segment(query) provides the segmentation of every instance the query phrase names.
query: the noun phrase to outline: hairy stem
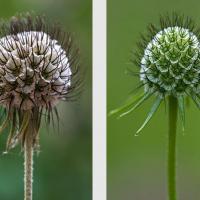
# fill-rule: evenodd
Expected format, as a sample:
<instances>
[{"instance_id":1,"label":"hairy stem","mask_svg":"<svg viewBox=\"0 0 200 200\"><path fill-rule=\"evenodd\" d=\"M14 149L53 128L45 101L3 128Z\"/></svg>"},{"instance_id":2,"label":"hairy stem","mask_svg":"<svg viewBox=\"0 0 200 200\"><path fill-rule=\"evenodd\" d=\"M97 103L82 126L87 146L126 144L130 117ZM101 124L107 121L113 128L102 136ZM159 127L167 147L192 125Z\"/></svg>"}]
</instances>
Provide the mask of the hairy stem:
<instances>
[{"instance_id":1,"label":"hairy stem","mask_svg":"<svg viewBox=\"0 0 200 200\"><path fill-rule=\"evenodd\" d=\"M172 96L168 99L170 99L169 107L169 111L168 116L169 116L168 123L168 134L167 139L168 157L167 163L168 175L168 199L171 200L177 200L176 178L176 151L177 125L177 114L178 106L177 99L174 97Z\"/></svg>"},{"instance_id":2,"label":"hairy stem","mask_svg":"<svg viewBox=\"0 0 200 200\"><path fill-rule=\"evenodd\" d=\"M30 120L29 124L26 130L26 135L24 151L25 162L24 165L25 169L24 184L25 195L24 200L32 200L32 193L33 171L33 137L33 127L30 125L32 124L31 121L33 120Z\"/></svg>"}]
</instances>

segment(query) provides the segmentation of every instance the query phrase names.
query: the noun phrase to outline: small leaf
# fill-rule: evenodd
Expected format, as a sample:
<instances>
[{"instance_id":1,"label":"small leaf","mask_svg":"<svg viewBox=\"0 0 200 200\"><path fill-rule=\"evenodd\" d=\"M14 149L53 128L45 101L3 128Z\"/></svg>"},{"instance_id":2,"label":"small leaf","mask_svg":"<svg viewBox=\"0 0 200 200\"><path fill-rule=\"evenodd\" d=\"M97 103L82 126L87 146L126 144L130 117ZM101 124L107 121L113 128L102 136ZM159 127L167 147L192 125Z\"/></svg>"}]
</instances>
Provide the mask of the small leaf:
<instances>
[{"instance_id":1,"label":"small leaf","mask_svg":"<svg viewBox=\"0 0 200 200\"><path fill-rule=\"evenodd\" d=\"M136 135L142 130L152 117L159 106L162 100L160 97L157 97L152 106L148 116L147 117L141 128L136 132Z\"/></svg>"},{"instance_id":2,"label":"small leaf","mask_svg":"<svg viewBox=\"0 0 200 200\"><path fill-rule=\"evenodd\" d=\"M143 102L150 97L153 93L151 92L150 92L146 93L146 94L133 108L126 112L122 114L118 117L118 119L126 115L131 113L133 111Z\"/></svg>"},{"instance_id":3,"label":"small leaf","mask_svg":"<svg viewBox=\"0 0 200 200\"><path fill-rule=\"evenodd\" d=\"M144 91L142 92L138 94L138 93L133 96L132 95L130 100L128 100L128 101L125 105L117 109L113 110L109 112L108 116L110 116L114 114L118 113L122 111L136 103L143 97L144 97L144 96L146 93Z\"/></svg>"},{"instance_id":4,"label":"small leaf","mask_svg":"<svg viewBox=\"0 0 200 200\"><path fill-rule=\"evenodd\" d=\"M185 117L184 102L184 98L182 97L180 98L178 98L179 113L181 118L182 125L183 131L184 134L185 130Z\"/></svg>"}]
</instances>

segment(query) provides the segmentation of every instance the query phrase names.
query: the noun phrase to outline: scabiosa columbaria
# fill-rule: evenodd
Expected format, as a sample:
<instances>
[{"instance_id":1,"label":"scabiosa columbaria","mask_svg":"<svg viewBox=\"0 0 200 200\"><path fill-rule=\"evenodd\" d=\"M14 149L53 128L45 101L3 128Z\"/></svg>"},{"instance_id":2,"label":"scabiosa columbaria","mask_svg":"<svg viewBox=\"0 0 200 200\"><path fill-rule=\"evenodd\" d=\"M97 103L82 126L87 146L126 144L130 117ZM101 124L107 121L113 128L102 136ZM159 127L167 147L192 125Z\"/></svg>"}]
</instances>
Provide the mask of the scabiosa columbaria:
<instances>
[{"instance_id":1,"label":"scabiosa columbaria","mask_svg":"<svg viewBox=\"0 0 200 200\"><path fill-rule=\"evenodd\" d=\"M56 108L57 104L64 100L71 101L78 99L82 91L81 86L85 75L80 73L80 67L77 63L79 48L72 45L73 41L70 34L61 29L61 25L58 21L52 24L45 18L41 18L38 14L31 17L28 13L23 15L19 15L11 18L10 22L7 24L3 22L1 27L0 52L0 102L4 109L4 114L7 114L5 120L0 128L1 133L11 120L12 123L10 133L8 138L6 151L7 153L11 145L15 146L21 139L22 143L22 148L25 152L25 199L32 199L32 165L33 149L35 145L39 151L38 135L43 114L44 115L48 126L53 118L53 111L58 116Z\"/></svg>"},{"instance_id":2,"label":"scabiosa columbaria","mask_svg":"<svg viewBox=\"0 0 200 200\"><path fill-rule=\"evenodd\" d=\"M180 16L178 13L174 13L171 19L168 14L160 18L160 26L159 28L150 23L147 36L141 34L141 41L137 43L138 48L138 52L133 52L134 57L131 61L140 68L139 72L132 73L132 75L139 77L143 84L139 88L144 87L144 92L138 93L133 97L133 101L127 105L119 109L109 112L112 114L121 111L129 106L136 104L133 108L127 112L126 112L119 116L121 117L130 113L137 108L140 104L146 100L153 94L155 93L156 99L146 120L142 126L137 132L136 134L138 134L151 118L162 101L168 98L166 97L176 98L179 106L179 110L182 122L183 130L184 131L185 122L184 111L184 101L185 97L190 97L200 109L200 104L199 100L200 96L200 45L199 41L200 34L200 29L195 29L195 20L187 17L184 21L184 16Z\"/></svg>"},{"instance_id":3,"label":"scabiosa columbaria","mask_svg":"<svg viewBox=\"0 0 200 200\"><path fill-rule=\"evenodd\" d=\"M138 52L133 52L134 57L131 61L137 66L139 67L139 72L135 73L131 72L131 75L139 77L142 82L141 88L144 85L144 91L140 92L133 96L131 101L121 108L111 111L110 115L124 110L133 105L133 107L128 111L119 116L120 117L124 116L130 113L134 110L152 95L155 94L156 98L150 110L150 112L142 126L136 133L136 135L142 130L152 117L162 101L168 100L169 113L168 134L168 185L169 199L173 200L177 199L176 188L176 172L175 168L176 162L176 134L177 110L179 109L183 130L184 131L185 121L184 98L191 98L200 110L200 41L199 43L200 35L200 28L196 28L195 22L193 18L185 17L178 14L180 13L173 13L172 18L167 14L163 16L160 16L160 26L158 27L150 23L147 35L141 35L140 40L137 44Z\"/></svg>"}]
</instances>

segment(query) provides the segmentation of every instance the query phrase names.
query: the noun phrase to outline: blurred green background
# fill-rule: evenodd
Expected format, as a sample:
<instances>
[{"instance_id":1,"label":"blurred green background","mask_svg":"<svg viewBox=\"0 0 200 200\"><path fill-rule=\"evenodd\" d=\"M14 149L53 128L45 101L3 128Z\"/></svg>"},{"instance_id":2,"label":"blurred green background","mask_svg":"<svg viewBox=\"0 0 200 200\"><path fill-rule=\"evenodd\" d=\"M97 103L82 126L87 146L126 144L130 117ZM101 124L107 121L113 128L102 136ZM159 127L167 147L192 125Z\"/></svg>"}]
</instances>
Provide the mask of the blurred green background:
<instances>
[{"instance_id":1,"label":"blurred green background","mask_svg":"<svg viewBox=\"0 0 200 200\"><path fill-rule=\"evenodd\" d=\"M155 97L151 97L131 114L122 118L117 120L118 114L107 118L107 182L108 200L167 200L166 153L166 145L167 115L164 107L160 107L153 118L141 132L138 137L134 136L136 131L140 128L147 116ZM133 57L127 53L137 48L134 44L138 39L139 31L145 34L148 21L158 25L159 21L159 15L167 12L180 11L180 14L192 16L196 19L197 25L200 26L200 1L172 0L165 1L157 0L150 1L144 0L108 0L107 3L107 112L122 105L134 89L141 84L138 78L130 76L124 73L128 68L135 72L139 69L133 65L128 65L128 59ZM179 199L184 200L200 200L200 195L199 191L200 185L200 112L194 103L191 102L190 107L186 107L186 131L184 136L182 132L180 118L178 121L178 158L177 162L178 178L178 189Z\"/></svg>"},{"instance_id":2,"label":"blurred green background","mask_svg":"<svg viewBox=\"0 0 200 200\"><path fill-rule=\"evenodd\" d=\"M50 127L50 133L47 132L43 122L40 133L40 138L41 152L39 156L34 155L34 172L33 195L33 199L42 200L91 200L92 198L92 76L92 0L23 0L13 0L5 1L1 0L0 13L0 18L8 19L17 13L28 12L34 11L41 15L46 14L50 21L60 20L62 25L75 34L75 43L80 44L81 56L80 61L84 60L83 68L88 70L85 79L85 89L81 99L76 102L64 102L58 105L59 114L63 123L59 134ZM0 154L0 200L19 200L23 199L23 173L24 169L23 162L24 162L23 151L20 155L20 144L17 148L13 149L6 155ZM0 137L0 152L5 151L8 134L5 130Z\"/></svg>"}]
</instances>

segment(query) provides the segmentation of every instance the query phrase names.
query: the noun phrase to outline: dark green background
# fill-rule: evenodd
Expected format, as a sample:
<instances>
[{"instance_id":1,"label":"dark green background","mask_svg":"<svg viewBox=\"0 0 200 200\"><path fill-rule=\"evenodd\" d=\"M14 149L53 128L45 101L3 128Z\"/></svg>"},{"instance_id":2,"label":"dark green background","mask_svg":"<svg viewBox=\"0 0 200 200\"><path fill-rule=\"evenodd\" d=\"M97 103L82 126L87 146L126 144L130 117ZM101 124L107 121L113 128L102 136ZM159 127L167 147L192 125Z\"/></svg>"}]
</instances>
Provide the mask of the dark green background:
<instances>
[{"instance_id":1,"label":"dark green background","mask_svg":"<svg viewBox=\"0 0 200 200\"><path fill-rule=\"evenodd\" d=\"M40 134L40 138L41 152L39 156L34 155L34 172L33 199L38 200L91 200L92 198L92 113L92 81L91 77L92 71L92 0L27 0L13 0L5 1L1 0L0 9L0 17L7 20L16 13L29 12L34 11L42 15L46 14L51 21L60 20L62 25L75 34L75 43L80 45L81 53L81 57L80 61L84 60L83 68L88 69L85 81L85 90L82 97L79 101L72 103L64 102L58 105L60 117L64 125L62 126L59 134L50 127L50 133L48 134L43 122ZM20 155L20 144L17 148L13 149L6 155L0 155L0 200L19 200L23 199L23 151ZM6 141L8 134L8 129L0 135L0 152L5 151L6 145Z\"/></svg>"},{"instance_id":2,"label":"dark green background","mask_svg":"<svg viewBox=\"0 0 200 200\"><path fill-rule=\"evenodd\" d=\"M118 114L107 118L107 178L108 200L167 200L166 155L166 145L167 115L164 107L160 107L150 122L140 133L138 137L134 137L135 133L140 127L146 118L155 97L151 97L131 114L122 118L117 120ZM197 24L200 26L200 1L186 1L170 0L166 1L154 0L155 1L145 0L108 0L107 3L107 111L117 108L123 104L133 90L141 84L138 78L127 75L125 71L129 68L135 72L139 69L133 65L128 65L128 58L133 58L127 51L133 51L137 47L133 44L138 40L139 32L145 33L149 21L155 24L159 23L159 15L167 12L180 11L181 14L192 16L196 19ZM184 200L200 200L200 194L199 190L200 186L200 112L196 106L191 102L191 106L186 108L186 131L184 136L182 132L180 118L178 122L178 158L177 162L178 178L178 189L179 199Z\"/></svg>"}]
</instances>

